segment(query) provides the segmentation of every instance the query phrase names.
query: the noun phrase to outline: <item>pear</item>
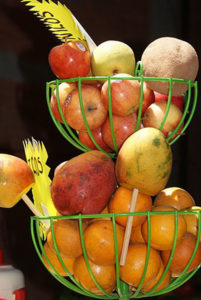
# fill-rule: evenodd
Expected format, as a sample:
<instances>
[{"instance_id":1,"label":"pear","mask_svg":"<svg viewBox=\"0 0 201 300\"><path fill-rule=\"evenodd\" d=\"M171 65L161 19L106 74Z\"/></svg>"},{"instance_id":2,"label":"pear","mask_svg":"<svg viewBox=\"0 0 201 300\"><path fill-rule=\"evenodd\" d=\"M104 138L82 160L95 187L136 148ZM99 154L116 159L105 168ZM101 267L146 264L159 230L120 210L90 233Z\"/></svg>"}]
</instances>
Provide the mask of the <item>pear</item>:
<instances>
[{"instance_id":1,"label":"pear","mask_svg":"<svg viewBox=\"0 0 201 300\"><path fill-rule=\"evenodd\" d=\"M92 54L91 58L91 62L92 72L94 76L114 76L115 74L124 73L134 76L135 64L135 56L133 51L130 46L120 41L109 40L102 43L95 48Z\"/></svg>"}]
</instances>

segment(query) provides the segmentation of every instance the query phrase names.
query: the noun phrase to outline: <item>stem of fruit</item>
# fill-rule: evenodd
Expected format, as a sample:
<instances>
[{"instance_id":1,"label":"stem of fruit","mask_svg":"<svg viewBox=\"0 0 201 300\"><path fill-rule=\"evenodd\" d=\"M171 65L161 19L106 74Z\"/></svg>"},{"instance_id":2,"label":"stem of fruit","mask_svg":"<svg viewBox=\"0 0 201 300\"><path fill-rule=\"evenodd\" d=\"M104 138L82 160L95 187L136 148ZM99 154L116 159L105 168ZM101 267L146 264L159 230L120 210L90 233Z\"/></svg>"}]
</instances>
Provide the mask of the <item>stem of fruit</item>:
<instances>
[{"instance_id":1,"label":"stem of fruit","mask_svg":"<svg viewBox=\"0 0 201 300\"><path fill-rule=\"evenodd\" d=\"M127 254L130 238L132 228L133 220L134 216L133 215L129 215L128 218L126 227L125 231L124 238L121 255L120 260L120 264L121 266L125 265ZM130 208L129 212L133 212L135 211L138 194L138 189L134 188L132 192L131 202L130 204Z\"/></svg>"},{"instance_id":2,"label":"stem of fruit","mask_svg":"<svg viewBox=\"0 0 201 300\"><path fill-rule=\"evenodd\" d=\"M21 198L29 208L35 216L39 217L43 216L42 215L37 209L33 203L26 194L23 194L21 197ZM48 225L48 220L40 220L40 222L42 222L45 226L46 228Z\"/></svg>"}]
</instances>

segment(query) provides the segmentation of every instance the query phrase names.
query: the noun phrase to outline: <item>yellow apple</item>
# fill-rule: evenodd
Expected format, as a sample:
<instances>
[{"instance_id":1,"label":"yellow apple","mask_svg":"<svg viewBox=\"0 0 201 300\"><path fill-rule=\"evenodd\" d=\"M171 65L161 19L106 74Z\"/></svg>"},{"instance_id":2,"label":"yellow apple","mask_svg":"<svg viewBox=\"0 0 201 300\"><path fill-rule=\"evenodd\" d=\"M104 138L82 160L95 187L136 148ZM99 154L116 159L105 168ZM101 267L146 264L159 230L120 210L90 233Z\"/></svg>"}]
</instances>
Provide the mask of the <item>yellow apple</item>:
<instances>
[{"instance_id":1,"label":"yellow apple","mask_svg":"<svg viewBox=\"0 0 201 300\"><path fill-rule=\"evenodd\" d=\"M135 64L135 56L133 51L130 46L120 41L109 40L102 43L95 48L92 54L91 58L91 62L92 72L94 76L114 76L115 74L124 73L134 76Z\"/></svg>"}]
</instances>

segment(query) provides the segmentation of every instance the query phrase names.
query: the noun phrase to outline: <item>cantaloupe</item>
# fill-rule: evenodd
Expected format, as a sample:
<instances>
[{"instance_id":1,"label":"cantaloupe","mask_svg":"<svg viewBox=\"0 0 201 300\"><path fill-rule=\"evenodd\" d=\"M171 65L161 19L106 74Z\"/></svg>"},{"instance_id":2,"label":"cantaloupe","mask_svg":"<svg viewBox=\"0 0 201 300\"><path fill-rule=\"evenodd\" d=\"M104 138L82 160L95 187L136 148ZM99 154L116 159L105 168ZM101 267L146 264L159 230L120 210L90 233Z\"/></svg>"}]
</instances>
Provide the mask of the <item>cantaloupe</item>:
<instances>
[{"instance_id":1,"label":"cantaloupe","mask_svg":"<svg viewBox=\"0 0 201 300\"><path fill-rule=\"evenodd\" d=\"M192 45L187 42L180 39L175 38L171 37L162 37L155 40L148 45L144 51L141 58L143 66L143 75L146 77L171 78L177 78L185 80L190 80L194 81L197 75L199 67L199 63L198 56L195 50ZM153 90L160 93L164 94L168 94L169 88L169 81L147 81L148 86ZM182 95L188 88L188 84L185 84L182 82L173 81L172 90L172 95Z\"/></svg>"},{"instance_id":2,"label":"cantaloupe","mask_svg":"<svg viewBox=\"0 0 201 300\"><path fill-rule=\"evenodd\" d=\"M168 181L171 172L172 166L172 153L171 148L164 137L160 130L153 128L148 127L139 130L131 135L124 143L118 153L116 163L115 170L118 183L121 185L130 189L137 188L142 193L154 196L165 187Z\"/></svg>"}]
</instances>

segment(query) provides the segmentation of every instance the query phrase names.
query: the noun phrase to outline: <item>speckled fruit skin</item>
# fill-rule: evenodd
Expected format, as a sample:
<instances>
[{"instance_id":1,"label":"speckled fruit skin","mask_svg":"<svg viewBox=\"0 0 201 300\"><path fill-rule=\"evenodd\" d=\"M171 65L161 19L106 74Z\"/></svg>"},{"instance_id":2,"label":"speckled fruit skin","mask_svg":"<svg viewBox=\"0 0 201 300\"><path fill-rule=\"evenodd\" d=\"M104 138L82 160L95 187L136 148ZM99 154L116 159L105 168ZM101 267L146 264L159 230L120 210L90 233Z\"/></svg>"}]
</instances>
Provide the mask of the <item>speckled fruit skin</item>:
<instances>
[{"instance_id":1,"label":"speckled fruit skin","mask_svg":"<svg viewBox=\"0 0 201 300\"><path fill-rule=\"evenodd\" d=\"M81 154L67 161L58 171L54 177L51 186L51 194L55 207L62 215L85 214L100 213L106 206L117 185L115 174L115 166L113 160L106 154L97 150L93 150L82 154Z\"/></svg>"},{"instance_id":2,"label":"speckled fruit skin","mask_svg":"<svg viewBox=\"0 0 201 300\"><path fill-rule=\"evenodd\" d=\"M180 39L175 38L171 37L162 37L155 40L148 45L145 49L142 55L141 59L143 66L143 75L146 77L174 78L186 80L190 80L194 81L197 75L199 67L199 63L198 56L195 50L192 45L187 42ZM159 93L167 95L169 90L169 81L156 81L147 81L148 86L153 90ZM184 84L183 82L179 82L173 81L172 88L172 96L177 96L183 94L188 88L188 84Z\"/></svg>"},{"instance_id":3,"label":"speckled fruit skin","mask_svg":"<svg viewBox=\"0 0 201 300\"><path fill-rule=\"evenodd\" d=\"M116 174L117 180L119 184L130 189L137 188L142 193L147 194L151 196L155 196L159 191L163 189L166 185L170 175L172 167L172 152L170 147L166 141L162 133L158 129L152 128L143 128L134 133L125 141L120 150L117 156L116 165Z\"/></svg>"}]
</instances>

